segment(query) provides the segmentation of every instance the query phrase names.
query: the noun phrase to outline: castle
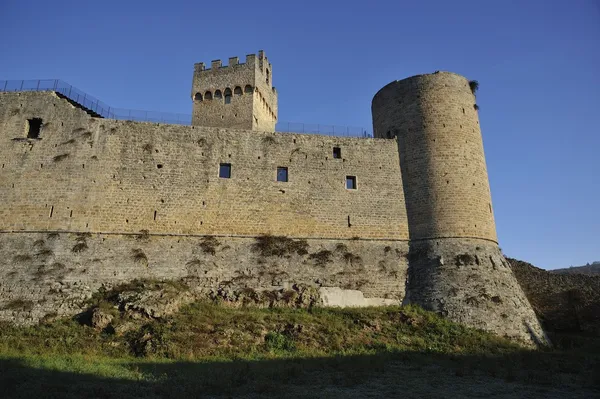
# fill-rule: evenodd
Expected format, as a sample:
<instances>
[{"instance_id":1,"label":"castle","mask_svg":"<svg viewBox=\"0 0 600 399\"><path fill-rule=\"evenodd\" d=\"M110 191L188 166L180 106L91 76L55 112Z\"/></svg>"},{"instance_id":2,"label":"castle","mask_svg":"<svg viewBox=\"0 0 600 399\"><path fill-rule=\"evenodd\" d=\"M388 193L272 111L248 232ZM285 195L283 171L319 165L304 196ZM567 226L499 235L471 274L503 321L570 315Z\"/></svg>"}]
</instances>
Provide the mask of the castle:
<instances>
[{"instance_id":1,"label":"castle","mask_svg":"<svg viewBox=\"0 0 600 399\"><path fill-rule=\"evenodd\" d=\"M72 314L78 311L81 301L99 288L138 278L184 279L199 290L234 301L248 290L294 291L299 303L308 288L318 290L319 304L353 306L416 303L456 321L528 342L544 342L541 326L498 247L490 193L473 83L455 73L441 72L415 76L388 84L372 100L374 138L356 138L274 132L278 109L271 65L262 51L240 63L236 56L224 67L219 59L208 68L202 63L195 64L191 92L193 110L191 126L117 120L105 117L62 90L0 92L0 318L29 324L49 313ZM21 309L1 305L17 300L29 304Z\"/></svg>"}]
</instances>

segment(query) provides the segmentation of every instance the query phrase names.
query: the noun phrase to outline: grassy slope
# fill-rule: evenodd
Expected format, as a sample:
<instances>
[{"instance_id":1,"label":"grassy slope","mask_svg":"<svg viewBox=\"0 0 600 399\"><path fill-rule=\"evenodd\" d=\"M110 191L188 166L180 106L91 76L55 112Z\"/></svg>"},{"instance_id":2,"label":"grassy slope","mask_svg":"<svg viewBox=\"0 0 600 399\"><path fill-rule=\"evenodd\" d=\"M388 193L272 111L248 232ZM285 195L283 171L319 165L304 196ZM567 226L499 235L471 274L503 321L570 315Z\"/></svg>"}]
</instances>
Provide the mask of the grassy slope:
<instances>
[{"instance_id":1,"label":"grassy slope","mask_svg":"<svg viewBox=\"0 0 600 399\"><path fill-rule=\"evenodd\" d=\"M415 307L298 310L284 309L229 308L207 303L195 303L163 321L154 321L121 336L100 332L67 319L33 327L1 326L0 331L0 397L178 397L200 395L260 395L308 397L389 396L402 394L406 397L449 396L483 396L510 397L526 395L582 397L598 394L600 356L596 353L549 351L530 351L496 336L455 324Z\"/></svg>"}]
</instances>

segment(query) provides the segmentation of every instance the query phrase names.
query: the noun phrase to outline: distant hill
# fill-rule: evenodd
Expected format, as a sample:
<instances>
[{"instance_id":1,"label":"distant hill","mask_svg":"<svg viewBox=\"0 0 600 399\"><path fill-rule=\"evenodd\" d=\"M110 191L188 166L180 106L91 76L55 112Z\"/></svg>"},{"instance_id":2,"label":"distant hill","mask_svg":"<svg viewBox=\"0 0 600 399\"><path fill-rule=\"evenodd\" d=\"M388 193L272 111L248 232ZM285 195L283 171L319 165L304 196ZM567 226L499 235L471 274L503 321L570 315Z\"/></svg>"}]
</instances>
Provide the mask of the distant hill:
<instances>
[{"instance_id":1,"label":"distant hill","mask_svg":"<svg viewBox=\"0 0 600 399\"><path fill-rule=\"evenodd\" d=\"M552 273L565 274L573 274L596 275L600 275L600 261L595 261L595 262L581 266L574 266L567 268L558 269L552 270L548 271Z\"/></svg>"}]
</instances>

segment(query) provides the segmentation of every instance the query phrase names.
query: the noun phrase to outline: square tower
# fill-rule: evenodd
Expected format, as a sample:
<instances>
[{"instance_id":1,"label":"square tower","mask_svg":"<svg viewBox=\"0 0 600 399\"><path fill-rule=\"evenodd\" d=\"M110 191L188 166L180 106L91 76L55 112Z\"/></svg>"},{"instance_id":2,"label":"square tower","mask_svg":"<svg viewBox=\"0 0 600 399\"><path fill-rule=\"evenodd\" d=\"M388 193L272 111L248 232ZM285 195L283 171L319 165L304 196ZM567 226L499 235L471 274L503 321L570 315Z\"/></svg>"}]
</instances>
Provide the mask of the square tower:
<instances>
[{"instance_id":1,"label":"square tower","mask_svg":"<svg viewBox=\"0 0 600 399\"><path fill-rule=\"evenodd\" d=\"M257 55L253 54L247 55L245 63L239 63L238 57L229 58L228 66L223 66L221 60L215 60L211 62L211 68L206 69L204 63L195 63L191 94L193 101L192 125L274 132L277 119L278 110L277 101L277 93L272 84L272 67L262 50Z\"/></svg>"}]
</instances>

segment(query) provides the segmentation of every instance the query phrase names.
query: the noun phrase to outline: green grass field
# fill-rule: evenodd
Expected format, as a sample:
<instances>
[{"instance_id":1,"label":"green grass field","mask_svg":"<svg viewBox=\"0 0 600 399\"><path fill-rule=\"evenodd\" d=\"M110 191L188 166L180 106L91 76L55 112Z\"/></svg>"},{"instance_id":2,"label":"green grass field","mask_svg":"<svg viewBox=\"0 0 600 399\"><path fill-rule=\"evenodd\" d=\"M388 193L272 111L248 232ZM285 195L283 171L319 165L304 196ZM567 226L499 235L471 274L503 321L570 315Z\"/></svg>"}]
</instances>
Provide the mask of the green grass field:
<instances>
[{"instance_id":1,"label":"green grass field","mask_svg":"<svg viewBox=\"0 0 600 399\"><path fill-rule=\"evenodd\" d=\"M338 397L465 397L600 397L600 356L598 351L580 348L570 340L571 349L529 350L499 337L455 324L415 307L398 307L347 309L286 309L231 308L210 303L199 302L185 307L178 313L163 320L136 321L136 327L123 334L97 330L73 320L61 320L30 327L0 326L0 397L112 398L131 397ZM132 322L123 318L115 324Z\"/></svg>"}]
</instances>

